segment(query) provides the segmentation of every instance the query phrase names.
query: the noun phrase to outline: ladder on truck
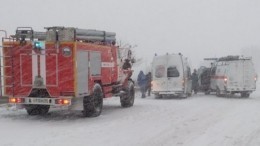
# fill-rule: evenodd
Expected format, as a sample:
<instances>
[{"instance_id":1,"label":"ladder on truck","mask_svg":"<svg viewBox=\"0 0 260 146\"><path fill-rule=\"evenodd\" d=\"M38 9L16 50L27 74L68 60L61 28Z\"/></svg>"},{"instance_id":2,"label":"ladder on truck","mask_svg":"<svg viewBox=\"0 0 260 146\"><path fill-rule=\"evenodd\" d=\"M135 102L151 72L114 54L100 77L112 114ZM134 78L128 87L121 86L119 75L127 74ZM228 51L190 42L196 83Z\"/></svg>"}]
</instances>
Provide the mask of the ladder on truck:
<instances>
[{"instance_id":1,"label":"ladder on truck","mask_svg":"<svg viewBox=\"0 0 260 146\"><path fill-rule=\"evenodd\" d=\"M13 53L14 43L15 39L13 38L8 38L4 37L3 39L2 37L2 46L0 48L0 68L0 97L6 96L5 95L5 89L7 88L11 88L12 94L9 96L13 96L14 94L14 70ZM11 75L5 75L5 71L8 67L9 68L11 72ZM8 61L9 63L7 66L5 63L5 61ZM8 84L4 81L9 80L9 84ZM6 42L10 42L7 45L3 43ZM4 52L4 49L8 50Z\"/></svg>"},{"instance_id":2,"label":"ladder on truck","mask_svg":"<svg viewBox=\"0 0 260 146\"><path fill-rule=\"evenodd\" d=\"M44 32L37 32L32 29L32 27L17 27L15 35L13 35L8 38L6 34L4 38L2 38L2 45L0 48L0 93L0 97L5 96L5 89L8 88L10 89L11 87L11 95L9 94L8 96L14 96L14 57L13 59L14 53L15 42L20 41L20 45L22 45L28 41L33 41L35 40L42 41L46 39L46 33ZM8 69L8 67L11 72L8 76L6 74L5 76L5 71ZM8 42L9 43L4 43L4 42ZM5 48L5 52L3 51ZM8 79L8 83L6 82ZM6 63L9 62L9 64Z\"/></svg>"}]
</instances>

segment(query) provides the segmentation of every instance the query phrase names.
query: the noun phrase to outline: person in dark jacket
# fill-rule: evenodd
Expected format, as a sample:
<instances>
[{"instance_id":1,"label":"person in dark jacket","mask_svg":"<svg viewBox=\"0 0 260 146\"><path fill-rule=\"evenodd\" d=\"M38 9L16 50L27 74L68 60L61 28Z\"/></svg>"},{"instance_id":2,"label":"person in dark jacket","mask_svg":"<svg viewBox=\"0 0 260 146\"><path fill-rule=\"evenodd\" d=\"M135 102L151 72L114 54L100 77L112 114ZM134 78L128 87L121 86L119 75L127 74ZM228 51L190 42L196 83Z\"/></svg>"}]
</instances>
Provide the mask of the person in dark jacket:
<instances>
[{"instance_id":1,"label":"person in dark jacket","mask_svg":"<svg viewBox=\"0 0 260 146\"><path fill-rule=\"evenodd\" d=\"M206 92L210 90L210 68L205 68L199 77L201 82L201 89Z\"/></svg>"},{"instance_id":2,"label":"person in dark jacket","mask_svg":"<svg viewBox=\"0 0 260 146\"><path fill-rule=\"evenodd\" d=\"M192 82L192 90L193 90L195 94L197 94L198 86L198 80L199 80L198 76L197 71L195 68L194 71L191 76Z\"/></svg>"},{"instance_id":3,"label":"person in dark jacket","mask_svg":"<svg viewBox=\"0 0 260 146\"><path fill-rule=\"evenodd\" d=\"M146 75L147 84L146 85L146 91L148 92L148 96L150 96L151 90L152 83L151 85L152 79L151 72L147 72L149 73Z\"/></svg>"},{"instance_id":4,"label":"person in dark jacket","mask_svg":"<svg viewBox=\"0 0 260 146\"><path fill-rule=\"evenodd\" d=\"M122 67L125 71L126 70L130 68L131 70L131 64L129 59L125 59L125 61Z\"/></svg>"},{"instance_id":5,"label":"person in dark jacket","mask_svg":"<svg viewBox=\"0 0 260 146\"><path fill-rule=\"evenodd\" d=\"M144 73L142 72L144 71L140 71L138 75L138 77L137 82L140 88L142 94L142 98L145 98L146 82L146 77Z\"/></svg>"}]
</instances>

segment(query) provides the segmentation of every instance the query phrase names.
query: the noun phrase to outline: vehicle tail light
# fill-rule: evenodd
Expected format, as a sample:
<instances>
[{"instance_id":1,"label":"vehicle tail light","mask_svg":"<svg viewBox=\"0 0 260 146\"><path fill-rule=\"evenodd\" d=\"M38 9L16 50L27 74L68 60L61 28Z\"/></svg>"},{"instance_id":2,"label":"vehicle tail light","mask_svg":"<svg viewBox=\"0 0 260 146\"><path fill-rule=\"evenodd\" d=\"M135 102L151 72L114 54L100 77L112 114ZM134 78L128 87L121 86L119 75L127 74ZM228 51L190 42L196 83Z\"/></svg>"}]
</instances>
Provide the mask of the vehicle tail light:
<instances>
[{"instance_id":1,"label":"vehicle tail light","mask_svg":"<svg viewBox=\"0 0 260 146\"><path fill-rule=\"evenodd\" d=\"M16 103L16 98L9 98L9 103Z\"/></svg>"},{"instance_id":2,"label":"vehicle tail light","mask_svg":"<svg viewBox=\"0 0 260 146\"><path fill-rule=\"evenodd\" d=\"M228 80L227 77L224 77L224 82L226 85Z\"/></svg>"},{"instance_id":3,"label":"vehicle tail light","mask_svg":"<svg viewBox=\"0 0 260 146\"><path fill-rule=\"evenodd\" d=\"M63 102L63 104L67 104L66 105L70 104L70 101L68 99L64 99Z\"/></svg>"},{"instance_id":4,"label":"vehicle tail light","mask_svg":"<svg viewBox=\"0 0 260 146\"><path fill-rule=\"evenodd\" d=\"M257 80L257 76L254 77L255 83Z\"/></svg>"},{"instance_id":5,"label":"vehicle tail light","mask_svg":"<svg viewBox=\"0 0 260 146\"><path fill-rule=\"evenodd\" d=\"M9 103L24 103L25 101L25 99L24 98L14 97L10 97L9 99Z\"/></svg>"},{"instance_id":6,"label":"vehicle tail light","mask_svg":"<svg viewBox=\"0 0 260 146\"><path fill-rule=\"evenodd\" d=\"M66 105L70 105L70 100L68 99L56 99L55 102L55 104Z\"/></svg>"},{"instance_id":7,"label":"vehicle tail light","mask_svg":"<svg viewBox=\"0 0 260 146\"><path fill-rule=\"evenodd\" d=\"M182 85L184 88L185 84L185 79L182 79Z\"/></svg>"}]
</instances>

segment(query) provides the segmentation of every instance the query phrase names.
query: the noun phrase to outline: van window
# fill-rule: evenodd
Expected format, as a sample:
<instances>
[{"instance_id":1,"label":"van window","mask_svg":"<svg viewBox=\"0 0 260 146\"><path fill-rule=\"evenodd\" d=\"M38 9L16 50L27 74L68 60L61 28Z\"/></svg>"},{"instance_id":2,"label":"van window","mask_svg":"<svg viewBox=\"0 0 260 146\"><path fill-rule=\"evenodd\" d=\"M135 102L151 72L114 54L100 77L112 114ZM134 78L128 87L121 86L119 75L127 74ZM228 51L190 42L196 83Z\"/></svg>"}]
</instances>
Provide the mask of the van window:
<instances>
[{"instance_id":1,"label":"van window","mask_svg":"<svg viewBox=\"0 0 260 146\"><path fill-rule=\"evenodd\" d=\"M176 67L169 67L167 70L167 77L179 77L179 72Z\"/></svg>"},{"instance_id":2,"label":"van window","mask_svg":"<svg viewBox=\"0 0 260 146\"><path fill-rule=\"evenodd\" d=\"M155 68L155 76L156 78L160 78L164 77L165 71L165 67L162 65L157 65Z\"/></svg>"}]
</instances>

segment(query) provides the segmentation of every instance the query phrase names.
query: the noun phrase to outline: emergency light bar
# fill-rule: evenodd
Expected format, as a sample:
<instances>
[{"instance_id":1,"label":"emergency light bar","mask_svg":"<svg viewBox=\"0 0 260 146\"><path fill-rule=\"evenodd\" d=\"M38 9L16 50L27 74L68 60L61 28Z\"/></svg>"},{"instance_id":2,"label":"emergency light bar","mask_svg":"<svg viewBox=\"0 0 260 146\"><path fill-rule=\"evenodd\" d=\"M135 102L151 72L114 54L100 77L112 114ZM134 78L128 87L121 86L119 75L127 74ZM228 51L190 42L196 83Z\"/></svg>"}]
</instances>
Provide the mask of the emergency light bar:
<instances>
[{"instance_id":1,"label":"emergency light bar","mask_svg":"<svg viewBox=\"0 0 260 146\"><path fill-rule=\"evenodd\" d=\"M43 41L33 41L32 43L34 44L32 44L34 49L43 50L45 49L45 42Z\"/></svg>"}]
</instances>

